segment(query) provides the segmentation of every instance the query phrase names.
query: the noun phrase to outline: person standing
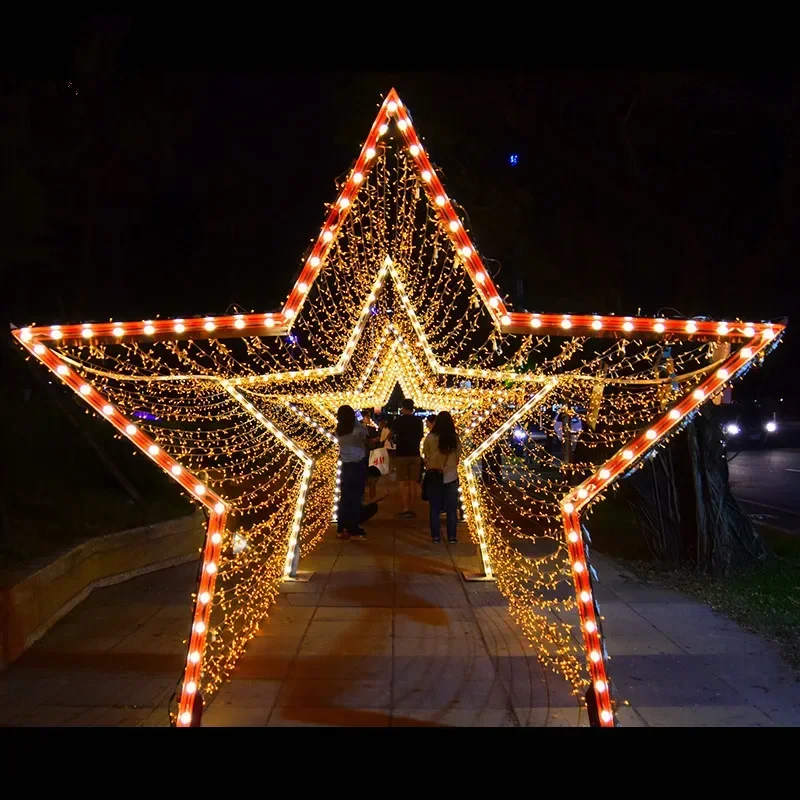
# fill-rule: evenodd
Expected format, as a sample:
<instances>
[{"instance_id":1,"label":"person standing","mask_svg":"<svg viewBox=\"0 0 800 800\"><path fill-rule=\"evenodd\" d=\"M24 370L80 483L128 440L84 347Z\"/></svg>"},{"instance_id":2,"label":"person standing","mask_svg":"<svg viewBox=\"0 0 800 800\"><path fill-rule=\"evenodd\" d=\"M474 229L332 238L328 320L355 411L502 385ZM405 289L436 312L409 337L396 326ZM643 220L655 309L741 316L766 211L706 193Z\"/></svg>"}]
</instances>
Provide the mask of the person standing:
<instances>
[{"instance_id":1,"label":"person standing","mask_svg":"<svg viewBox=\"0 0 800 800\"><path fill-rule=\"evenodd\" d=\"M446 512L446 522L448 541L457 544L458 504L458 465L461 453L461 446L451 414L447 410L438 414L431 433L426 437L423 447L426 471L426 489L429 505L431 535L433 543L439 543L441 539L441 521L440 516L442 509Z\"/></svg>"},{"instance_id":2,"label":"person standing","mask_svg":"<svg viewBox=\"0 0 800 800\"><path fill-rule=\"evenodd\" d=\"M407 398L402 401L400 416L395 420L391 435L395 448L395 458L396 478L401 496L402 510L397 516L406 519L415 518L416 514L412 508L415 489L419 482L421 466L420 446L423 436L423 424L421 419L413 414L415 407L413 399Z\"/></svg>"},{"instance_id":3,"label":"person standing","mask_svg":"<svg viewBox=\"0 0 800 800\"><path fill-rule=\"evenodd\" d=\"M357 421L354 409L347 405L342 405L337 412L336 438L339 446L341 466L341 477L338 519L338 538L348 538L363 539L367 534L360 526L361 507L366 483L367 467L367 448L370 442L368 429Z\"/></svg>"}]
</instances>

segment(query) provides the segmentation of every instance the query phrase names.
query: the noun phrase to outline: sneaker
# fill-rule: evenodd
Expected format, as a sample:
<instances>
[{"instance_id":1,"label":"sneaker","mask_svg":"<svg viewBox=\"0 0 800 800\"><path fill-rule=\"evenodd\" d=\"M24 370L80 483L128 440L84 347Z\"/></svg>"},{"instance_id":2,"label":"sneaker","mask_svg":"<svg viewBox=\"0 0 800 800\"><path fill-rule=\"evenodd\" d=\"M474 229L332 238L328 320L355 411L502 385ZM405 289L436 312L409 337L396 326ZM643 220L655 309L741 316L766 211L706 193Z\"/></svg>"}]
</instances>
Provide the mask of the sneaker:
<instances>
[{"instance_id":1,"label":"sneaker","mask_svg":"<svg viewBox=\"0 0 800 800\"><path fill-rule=\"evenodd\" d=\"M432 538L432 542L433 544L437 544L441 543L441 539L439 538Z\"/></svg>"},{"instance_id":2,"label":"sneaker","mask_svg":"<svg viewBox=\"0 0 800 800\"><path fill-rule=\"evenodd\" d=\"M458 543L458 539L456 538L448 538L448 543L451 544L456 544Z\"/></svg>"}]
</instances>

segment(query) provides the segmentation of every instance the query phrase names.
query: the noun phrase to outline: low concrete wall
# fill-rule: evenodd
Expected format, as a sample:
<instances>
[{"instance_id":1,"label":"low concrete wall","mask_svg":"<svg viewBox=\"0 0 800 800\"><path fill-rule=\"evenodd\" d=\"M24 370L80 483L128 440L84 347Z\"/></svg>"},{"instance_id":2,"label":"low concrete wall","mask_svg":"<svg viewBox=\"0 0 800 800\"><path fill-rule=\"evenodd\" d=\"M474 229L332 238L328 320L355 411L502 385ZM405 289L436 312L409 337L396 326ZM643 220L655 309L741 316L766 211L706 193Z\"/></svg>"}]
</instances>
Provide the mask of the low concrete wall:
<instances>
[{"instance_id":1,"label":"low concrete wall","mask_svg":"<svg viewBox=\"0 0 800 800\"><path fill-rule=\"evenodd\" d=\"M43 567L11 579L0 590L0 669L5 668L51 628L56 622L90 594L93 589L121 582L149 572L174 566L199 558L199 551L203 544L206 526L204 515L199 512L188 517L91 539Z\"/></svg>"}]
</instances>

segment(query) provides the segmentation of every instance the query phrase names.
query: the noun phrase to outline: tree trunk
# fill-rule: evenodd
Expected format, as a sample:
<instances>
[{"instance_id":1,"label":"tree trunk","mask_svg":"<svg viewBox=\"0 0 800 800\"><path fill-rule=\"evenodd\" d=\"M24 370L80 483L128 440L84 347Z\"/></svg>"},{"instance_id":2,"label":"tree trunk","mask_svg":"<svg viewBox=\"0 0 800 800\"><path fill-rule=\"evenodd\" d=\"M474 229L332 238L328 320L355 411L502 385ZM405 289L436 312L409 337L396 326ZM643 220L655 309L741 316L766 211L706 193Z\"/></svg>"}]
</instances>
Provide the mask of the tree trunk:
<instances>
[{"instance_id":1,"label":"tree trunk","mask_svg":"<svg viewBox=\"0 0 800 800\"><path fill-rule=\"evenodd\" d=\"M631 504L636 514L644 537L655 559L669 568L692 566L698 573L719 576L753 565L768 556L766 545L731 492L724 442L711 412L706 411L695 418L683 435L677 437L659 458L650 461L630 481L632 492Z\"/></svg>"}]
</instances>

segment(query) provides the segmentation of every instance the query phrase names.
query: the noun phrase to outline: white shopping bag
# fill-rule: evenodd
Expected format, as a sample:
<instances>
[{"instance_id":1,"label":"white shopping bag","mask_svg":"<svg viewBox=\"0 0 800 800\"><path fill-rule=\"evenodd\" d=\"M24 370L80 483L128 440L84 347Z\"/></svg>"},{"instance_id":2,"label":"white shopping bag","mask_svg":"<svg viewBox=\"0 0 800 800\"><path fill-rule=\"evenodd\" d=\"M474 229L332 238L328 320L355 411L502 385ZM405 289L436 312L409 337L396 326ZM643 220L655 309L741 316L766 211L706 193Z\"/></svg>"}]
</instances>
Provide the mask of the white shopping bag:
<instances>
[{"instance_id":1,"label":"white shopping bag","mask_svg":"<svg viewBox=\"0 0 800 800\"><path fill-rule=\"evenodd\" d=\"M380 471L381 475L387 475L389 471L388 453L386 448L377 448L370 451L368 466L375 467Z\"/></svg>"}]
</instances>

